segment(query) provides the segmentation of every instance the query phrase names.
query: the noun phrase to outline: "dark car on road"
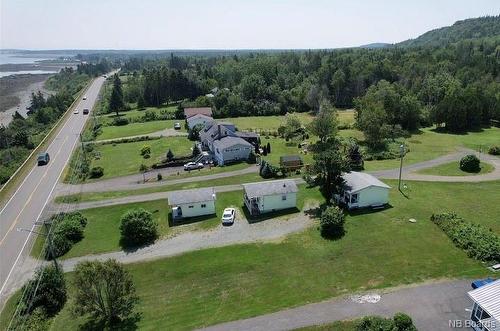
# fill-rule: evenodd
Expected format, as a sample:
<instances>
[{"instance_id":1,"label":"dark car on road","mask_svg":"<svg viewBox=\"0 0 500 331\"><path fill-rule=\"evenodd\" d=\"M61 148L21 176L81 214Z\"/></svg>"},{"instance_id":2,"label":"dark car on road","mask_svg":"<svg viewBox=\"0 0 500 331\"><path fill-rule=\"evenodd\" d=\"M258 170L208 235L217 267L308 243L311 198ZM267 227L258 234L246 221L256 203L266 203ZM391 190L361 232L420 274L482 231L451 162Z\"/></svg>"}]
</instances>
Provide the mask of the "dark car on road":
<instances>
[{"instance_id":1,"label":"dark car on road","mask_svg":"<svg viewBox=\"0 0 500 331\"><path fill-rule=\"evenodd\" d=\"M45 165L49 163L50 159L50 157L48 153L46 152L39 154L37 160L38 166Z\"/></svg>"},{"instance_id":2,"label":"dark car on road","mask_svg":"<svg viewBox=\"0 0 500 331\"><path fill-rule=\"evenodd\" d=\"M85 115L89 114L89 109L88 108L84 108L83 111L83 115Z\"/></svg>"}]
</instances>

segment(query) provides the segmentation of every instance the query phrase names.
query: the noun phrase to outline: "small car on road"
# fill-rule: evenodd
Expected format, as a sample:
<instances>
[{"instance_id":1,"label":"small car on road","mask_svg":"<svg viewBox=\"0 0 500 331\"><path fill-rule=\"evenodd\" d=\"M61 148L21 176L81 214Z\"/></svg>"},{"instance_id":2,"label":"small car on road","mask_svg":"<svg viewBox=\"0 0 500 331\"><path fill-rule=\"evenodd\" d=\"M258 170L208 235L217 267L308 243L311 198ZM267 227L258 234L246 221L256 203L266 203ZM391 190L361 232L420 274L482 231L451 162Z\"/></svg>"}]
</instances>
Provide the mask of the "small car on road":
<instances>
[{"instance_id":1,"label":"small car on road","mask_svg":"<svg viewBox=\"0 0 500 331\"><path fill-rule=\"evenodd\" d=\"M184 165L184 170L187 171L191 170L202 169L204 167L203 163L189 162L185 164Z\"/></svg>"},{"instance_id":2,"label":"small car on road","mask_svg":"<svg viewBox=\"0 0 500 331\"><path fill-rule=\"evenodd\" d=\"M83 115L88 115L89 113L89 109L88 108L84 108L83 111Z\"/></svg>"},{"instance_id":3,"label":"small car on road","mask_svg":"<svg viewBox=\"0 0 500 331\"><path fill-rule=\"evenodd\" d=\"M73 114L79 114L79 110L77 109L76 108L73 112Z\"/></svg>"},{"instance_id":4,"label":"small car on road","mask_svg":"<svg viewBox=\"0 0 500 331\"><path fill-rule=\"evenodd\" d=\"M45 165L49 163L50 159L49 153L45 152L41 153L40 153L37 158L37 162L38 166Z\"/></svg>"},{"instance_id":5,"label":"small car on road","mask_svg":"<svg viewBox=\"0 0 500 331\"><path fill-rule=\"evenodd\" d=\"M221 219L223 225L230 225L234 224L235 216L236 212L235 208L225 208Z\"/></svg>"},{"instance_id":6,"label":"small car on road","mask_svg":"<svg viewBox=\"0 0 500 331\"><path fill-rule=\"evenodd\" d=\"M176 122L174 125L174 129L176 130L180 130L181 128L181 126L179 122Z\"/></svg>"},{"instance_id":7,"label":"small car on road","mask_svg":"<svg viewBox=\"0 0 500 331\"><path fill-rule=\"evenodd\" d=\"M85 96L83 96L83 100L86 100L88 98Z\"/></svg>"}]
</instances>

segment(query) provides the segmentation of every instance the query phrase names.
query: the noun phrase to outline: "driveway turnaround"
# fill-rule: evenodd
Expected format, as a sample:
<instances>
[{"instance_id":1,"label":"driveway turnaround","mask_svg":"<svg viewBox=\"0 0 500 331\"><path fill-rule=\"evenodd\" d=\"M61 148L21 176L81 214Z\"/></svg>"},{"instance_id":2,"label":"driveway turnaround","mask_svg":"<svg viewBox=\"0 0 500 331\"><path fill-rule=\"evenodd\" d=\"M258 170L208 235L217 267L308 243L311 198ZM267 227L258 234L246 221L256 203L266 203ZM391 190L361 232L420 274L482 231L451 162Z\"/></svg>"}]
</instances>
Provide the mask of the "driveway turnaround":
<instances>
[{"instance_id":1,"label":"driveway turnaround","mask_svg":"<svg viewBox=\"0 0 500 331\"><path fill-rule=\"evenodd\" d=\"M403 288L369 292L368 294L380 294L380 300L375 303L360 303L351 296L338 298L247 319L230 322L202 329L206 331L231 331L235 330L258 331L267 331L290 330L308 326L325 324L337 321L354 319L369 315L378 315L391 318L396 312L404 312L411 316L418 330L447 331L454 329L449 326L460 320L463 324L470 314L466 309L471 308L472 303L468 298L466 293L470 290L470 281L459 280L419 285Z\"/></svg>"},{"instance_id":2,"label":"driveway turnaround","mask_svg":"<svg viewBox=\"0 0 500 331\"><path fill-rule=\"evenodd\" d=\"M32 169L10 199L0 211L0 307L5 297L4 291L10 278L15 278L14 268L25 252L32 233L28 231L35 228L35 222L38 221L46 205L50 200L59 178L70 158L72 152L79 140L81 131L90 115L82 115L82 108L92 109L105 78L99 77L94 80L86 92L87 100L80 100L75 104L76 109L80 110L79 114L70 114L60 128L57 134L47 149L50 156L49 164L42 166L32 165Z\"/></svg>"}]
</instances>

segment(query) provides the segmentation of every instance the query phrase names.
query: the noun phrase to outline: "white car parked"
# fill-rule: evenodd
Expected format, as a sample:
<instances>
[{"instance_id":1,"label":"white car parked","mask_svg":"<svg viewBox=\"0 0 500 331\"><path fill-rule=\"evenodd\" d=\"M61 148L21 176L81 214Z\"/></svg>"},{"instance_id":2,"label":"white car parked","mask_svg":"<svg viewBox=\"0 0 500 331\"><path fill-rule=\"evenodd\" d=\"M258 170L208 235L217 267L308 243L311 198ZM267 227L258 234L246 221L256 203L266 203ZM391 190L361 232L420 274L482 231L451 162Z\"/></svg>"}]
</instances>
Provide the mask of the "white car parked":
<instances>
[{"instance_id":1,"label":"white car parked","mask_svg":"<svg viewBox=\"0 0 500 331\"><path fill-rule=\"evenodd\" d=\"M75 109L73 113L74 114L79 114L79 110L77 109Z\"/></svg>"},{"instance_id":2,"label":"white car parked","mask_svg":"<svg viewBox=\"0 0 500 331\"><path fill-rule=\"evenodd\" d=\"M223 212L222 218L221 220L223 225L230 225L234 224L235 216L236 212L235 208L225 208Z\"/></svg>"},{"instance_id":3,"label":"white car parked","mask_svg":"<svg viewBox=\"0 0 500 331\"><path fill-rule=\"evenodd\" d=\"M190 162L185 164L184 165L184 170L186 171L191 170L202 169L204 167L203 163Z\"/></svg>"}]
</instances>

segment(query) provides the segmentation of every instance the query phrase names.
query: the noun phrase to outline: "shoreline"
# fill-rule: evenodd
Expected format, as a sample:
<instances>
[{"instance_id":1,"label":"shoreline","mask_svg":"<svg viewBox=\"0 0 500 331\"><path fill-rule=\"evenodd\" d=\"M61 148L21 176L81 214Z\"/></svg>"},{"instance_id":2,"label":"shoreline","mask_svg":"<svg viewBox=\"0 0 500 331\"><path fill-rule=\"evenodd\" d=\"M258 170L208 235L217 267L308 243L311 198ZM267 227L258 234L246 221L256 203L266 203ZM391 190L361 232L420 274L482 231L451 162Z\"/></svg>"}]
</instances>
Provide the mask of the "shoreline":
<instances>
[{"instance_id":1,"label":"shoreline","mask_svg":"<svg viewBox=\"0 0 500 331\"><path fill-rule=\"evenodd\" d=\"M43 87L46 81L52 74L20 74L22 75L17 75L2 77L0 79L0 96L3 100L0 110L0 125L4 125L7 126L12 120L12 116L17 110L22 116L26 117L27 110L26 108L30 106L31 98L31 92L36 93L40 91L46 96L51 92Z\"/></svg>"}]
</instances>

